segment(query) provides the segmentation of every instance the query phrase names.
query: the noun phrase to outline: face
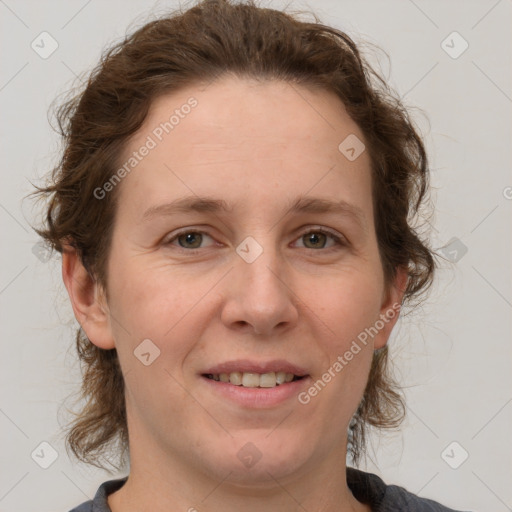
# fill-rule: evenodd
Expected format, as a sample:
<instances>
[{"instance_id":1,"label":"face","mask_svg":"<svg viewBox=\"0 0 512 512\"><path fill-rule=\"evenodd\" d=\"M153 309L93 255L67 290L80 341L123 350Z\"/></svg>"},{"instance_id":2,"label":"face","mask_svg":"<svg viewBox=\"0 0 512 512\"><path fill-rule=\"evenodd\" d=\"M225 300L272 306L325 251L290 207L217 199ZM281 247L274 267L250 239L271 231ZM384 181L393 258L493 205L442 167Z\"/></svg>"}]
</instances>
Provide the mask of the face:
<instances>
[{"instance_id":1,"label":"face","mask_svg":"<svg viewBox=\"0 0 512 512\"><path fill-rule=\"evenodd\" d=\"M142 129L131 139L121 160L126 163L134 151L144 155L118 185L119 199L108 266L108 301L104 304L105 318L83 324L90 339L101 348L116 348L124 375L132 464L155 460L224 479L229 471L234 482L255 482L273 477L282 480L345 462L347 427L364 393L374 349L384 346L398 315L392 307L402 297L396 288L386 289L373 220L369 152L350 159L338 147L349 136L365 139L336 96L277 81L263 83L226 77L203 90L196 86L156 99ZM172 125L163 125L177 109Z\"/></svg>"}]
</instances>

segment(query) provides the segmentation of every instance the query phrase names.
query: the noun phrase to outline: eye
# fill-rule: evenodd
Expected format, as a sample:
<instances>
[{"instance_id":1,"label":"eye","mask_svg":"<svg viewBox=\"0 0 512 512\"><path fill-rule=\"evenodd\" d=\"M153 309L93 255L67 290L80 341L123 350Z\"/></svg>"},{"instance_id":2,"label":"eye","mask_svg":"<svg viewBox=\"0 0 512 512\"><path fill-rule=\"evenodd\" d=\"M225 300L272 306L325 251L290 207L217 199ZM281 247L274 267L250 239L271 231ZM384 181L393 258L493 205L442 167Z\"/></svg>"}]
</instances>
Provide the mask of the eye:
<instances>
[{"instance_id":1,"label":"eye","mask_svg":"<svg viewBox=\"0 0 512 512\"><path fill-rule=\"evenodd\" d=\"M339 236L332 232L323 228L313 228L304 233L300 236L298 240L303 240L305 248L310 249L330 249L337 245L340 246L347 246L346 242ZM334 242L330 247L324 247L329 238Z\"/></svg>"},{"instance_id":2,"label":"eye","mask_svg":"<svg viewBox=\"0 0 512 512\"><path fill-rule=\"evenodd\" d=\"M307 249L324 249L331 250L336 248L336 246L343 247L348 245L344 238L324 228L312 228L301 235L297 240L303 241L303 245L298 247L303 247ZM174 246L188 251L193 253L202 248L206 248L202 245L206 237L213 241L213 238L203 231L199 230L190 230L184 231L175 234L163 243L167 246ZM329 238L332 242L330 246L326 248Z\"/></svg>"},{"instance_id":3,"label":"eye","mask_svg":"<svg viewBox=\"0 0 512 512\"><path fill-rule=\"evenodd\" d=\"M212 238L203 231L191 231L185 231L178 233L168 240L163 243L166 245L177 245L172 242L177 241L180 248L192 250L200 248L201 244L205 238Z\"/></svg>"}]
</instances>

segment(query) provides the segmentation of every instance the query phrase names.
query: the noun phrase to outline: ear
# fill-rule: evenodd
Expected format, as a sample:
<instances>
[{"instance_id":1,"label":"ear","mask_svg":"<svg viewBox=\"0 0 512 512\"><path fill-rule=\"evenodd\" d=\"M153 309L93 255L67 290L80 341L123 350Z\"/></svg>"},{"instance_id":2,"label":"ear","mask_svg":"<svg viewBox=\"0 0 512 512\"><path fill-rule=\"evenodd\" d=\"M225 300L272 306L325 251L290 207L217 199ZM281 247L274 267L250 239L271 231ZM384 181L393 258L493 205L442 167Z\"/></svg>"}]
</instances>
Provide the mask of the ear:
<instances>
[{"instance_id":1,"label":"ear","mask_svg":"<svg viewBox=\"0 0 512 512\"><path fill-rule=\"evenodd\" d=\"M62 255L62 277L70 299L75 316L90 341L101 349L110 349L115 348L114 340L111 332L106 298L101 286L91 276L85 268L75 249L69 245L65 245Z\"/></svg>"},{"instance_id":2,"label":"ear","mask_svg":"<svg viewBox=\"0 0 512 512\"><path fill-rule=\"evenodd\" d=\"M408 272L406 267L397 267L396 275L388 290L385 290L380 312L379 320L377 320L375 325L378 329L378 333L374 336L374 349L379 349L384 347L388 340L392 330L398 319L402 300L406 289L408 278Z\"/></svg>"}]
</instances>

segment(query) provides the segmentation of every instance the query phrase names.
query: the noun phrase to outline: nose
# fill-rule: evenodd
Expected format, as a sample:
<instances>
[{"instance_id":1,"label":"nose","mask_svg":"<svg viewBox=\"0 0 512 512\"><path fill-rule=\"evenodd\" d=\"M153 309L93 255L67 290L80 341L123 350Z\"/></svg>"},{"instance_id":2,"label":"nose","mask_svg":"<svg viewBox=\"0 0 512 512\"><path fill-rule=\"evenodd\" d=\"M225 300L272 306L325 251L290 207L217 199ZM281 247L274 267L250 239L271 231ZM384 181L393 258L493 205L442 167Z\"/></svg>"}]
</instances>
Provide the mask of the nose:
<instances>
[{"instance_id":1,"label":"nose","mask_svg":"<svg viewBox=\"0 0 512 512\"><path fill-rule=\"evenodd\" d=\"M230 329L249 332L266 337L272 337L287 330L296 325L298 318L298 298L289 279L289 272L286 272L284 263L274 251L264 249L262 254L250 264L236 254L234 269L229 273L230 278L225 291L225 299L221 316L224 324Z\"/></svg>"}]
</instances>

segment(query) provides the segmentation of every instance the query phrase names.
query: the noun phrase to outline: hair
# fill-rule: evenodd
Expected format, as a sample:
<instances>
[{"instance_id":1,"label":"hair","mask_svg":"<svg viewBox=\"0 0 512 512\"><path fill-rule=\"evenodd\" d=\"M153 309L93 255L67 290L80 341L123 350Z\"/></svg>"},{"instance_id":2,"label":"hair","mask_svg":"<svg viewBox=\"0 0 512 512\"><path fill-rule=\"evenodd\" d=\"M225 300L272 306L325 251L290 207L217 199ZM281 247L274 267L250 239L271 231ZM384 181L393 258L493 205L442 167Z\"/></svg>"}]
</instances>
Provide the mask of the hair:
<instances>
[{"instance_id":1,"label":"hair","mask_svg":"<svg viewBox=\"0 0 512 512\"><path fill-rule=\"evenodd\" d=\"M357 45L345 32L323 24L312 12L315 22L302 21L295 15L259 6L252 0L239 5L229 0L204 0L185 10L180 9L150 21L105 51L81 90L59 106L56 113L63 149L59 162L52 170L45 187L38 187L33 193L46 199L43 226L35 230L53 251L74 250L92 278L108 292L106 272L119 190L119 186L99 201L93 191L110 179L120 163L120 155L134 133L141 127L155 98L194 84L211 82L224 75L261 80L276 80L335 93L363 134L371 163L374 221L386 287L390 286L399 267L407 269L408 279L403 299L403 306L423 295L432 283L435 267L434 255L413 224L429 196L429 172L424 145L402 101L365 59ZM124 394L124 382L116 349L106 350L93 345L82 329L77 328L76 345L83 376L80 395L85 404L67 428L66 445L80 461L105 468L100 458L117 468L128 448L128 433ZM399 426L405 417L405 401L400 387L389 370L388 344L374 352L369 376L362 399L349 425L347 453L356 465L366 450L367 427L392 429Z\"/></svg>"}]
</instances>

